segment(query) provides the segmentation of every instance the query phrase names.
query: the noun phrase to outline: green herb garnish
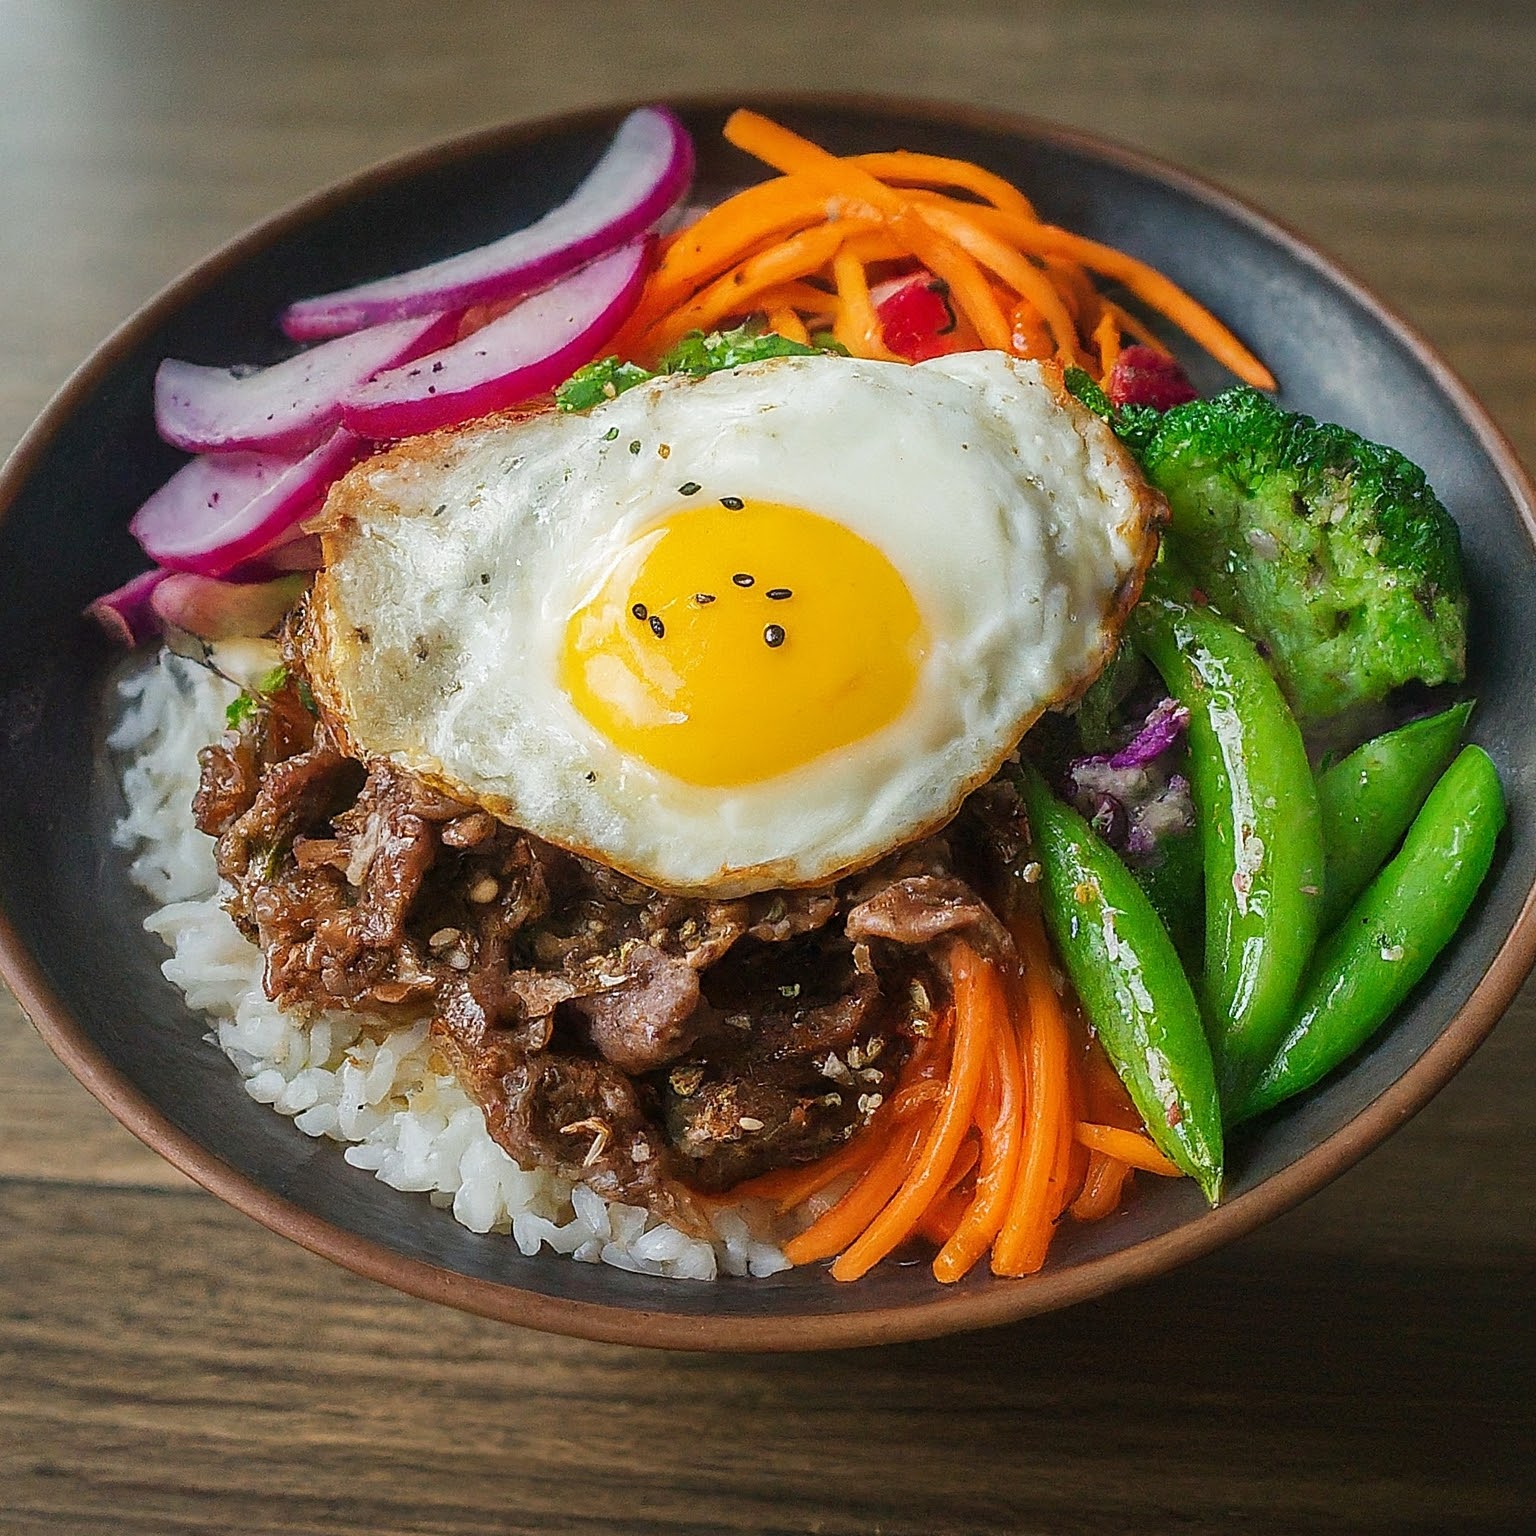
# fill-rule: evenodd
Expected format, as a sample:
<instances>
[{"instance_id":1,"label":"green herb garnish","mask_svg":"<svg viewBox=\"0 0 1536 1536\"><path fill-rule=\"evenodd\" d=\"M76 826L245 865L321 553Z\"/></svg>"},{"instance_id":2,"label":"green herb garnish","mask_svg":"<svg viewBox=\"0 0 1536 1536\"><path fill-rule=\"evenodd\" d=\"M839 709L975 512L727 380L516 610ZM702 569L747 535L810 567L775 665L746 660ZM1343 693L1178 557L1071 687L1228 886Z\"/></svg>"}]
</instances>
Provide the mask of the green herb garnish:
<instances>
[{"instance_id":1,"label":"green herb garnish","mask_svg":"<svg viewBox=\"0 0 1536 1536\"><path fill-rule=\"evenodd\" d=\"M651 378L672 373L696 378L771 358L830 353L847 356L846 349L828 333L817 333L809 346L764 330L750 322L727 331L690 332L658 360L655 371L611 356L583 366L555 391L556 404L563 411L586 411ZM604 440L616 438L616 428Z\"/></svg>"}]
</instances>

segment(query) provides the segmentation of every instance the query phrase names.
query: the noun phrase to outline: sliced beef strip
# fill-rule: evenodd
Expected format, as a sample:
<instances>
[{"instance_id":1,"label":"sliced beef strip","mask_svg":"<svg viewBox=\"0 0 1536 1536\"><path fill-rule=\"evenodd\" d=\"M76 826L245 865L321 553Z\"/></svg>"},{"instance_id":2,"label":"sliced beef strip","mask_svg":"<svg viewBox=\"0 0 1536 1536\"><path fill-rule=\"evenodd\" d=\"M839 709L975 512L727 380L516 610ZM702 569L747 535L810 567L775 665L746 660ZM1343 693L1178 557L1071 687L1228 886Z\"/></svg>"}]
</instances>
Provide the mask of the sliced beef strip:
<instances>
[{"instance_id":1,"label":"sliced beef strip","mask_svg":"<svg viewBox=\"0 0 1536 1536\"><path fill-rule=\"evenodd\" d=\"M925 874L897 879L852 909L845 920L845 933L854 942L878 939L919 948L951 936L964 936L981 953L995 960L1013 955L1012 939L994 913L964 881L952 876Z\"/></svg>"},{"instance_id":2,"label":"sliced beef strip","mask_svg":"<svg viewBox=\"0 0 1536 1536\"><path fill-rule=\"evenodd\" d=\"M833 933L792 953L743 951L707 978L722 1013L723 1029L660 1078L667 1130L691 1185L719 1191L771 1168L812 1161L844 1141L873 1114L893 1085L908 1051L910 965L891 966L886 981L854 967L850 945Z\"/></svg>"},{"instance_id":3,"label":"sliced beef strip","mask_svg":"<svg viewBox=\"0 0 1536 1536\"><path fill-rule=\"evenodd\" d=\"M484 1110L493 1135L514 1157L553 1166L611 1197L641 1203L694 1232L706 1226L684 1183L721 1190L768 1168L812 1160L850 1136L892 1086L909 1049L910 994L921 981L932 994L945 986L927 951L957 931L990 948L1007 945L997 922L953 871L949 842L933 838L830 890L764 893L742 901L711 902L666 895L511 829L383 762L363 767L334 750L323 725L276 710L205 758L198 817L215 832L232 911L267 953L268 991L284 1005L373 1007L434 999L434 1036Z\"/></svg>"},{"instance_id":4,"label":"sliced beef strip","mask_svg":"<svg viewBox=\"0 0 1536 1536\"><path fill-rule=\"evenodd\" d=\"M665 895L583 860L572 859L564 872L562 920L539 926L525 945L534 964L514 976L514 984L531 1006L536 998L560 1007L581 1026L589 1043L606 1059L632 1073L648 1071L682 1055L710 1025L712 1013L702 1005L697 975L719 960L747 930L751 910L746 902L712 902Z\"/></svg>"},{"instance_id":5,"label":"sliced beef strip","mask_svg":"<svg viewBox=\"0 0 1536 1536\"><path fill-rule=\"evenodd\" d=\"M265 771L273 765L314 747L317 720L305 705L297 679L290 675L281 688L262 697L257 708L237 728L199 753L200 781L193 805L194 823L206 834L219 837L256 802Z\"/></svg>"},{"instance_id":6,"label":"sliced beef strip","mask_svg":"<svg viewBox=\"0 0 1536 1536\"><path fill-rule=\"evenodd\" d=\"M499 1000L492 989L458 976L444 988L431 1031L463 1084L484 1110L490 1134L513 1158L527 1165L550 1167L569 1179L582 1181L607 1198L642 1204L681 1230L709 1236L709 1222L677 1177L676 1162L642 1097L646 1090L608 1062L550 1049L546 1018L530 1026L508 1026L497 1015Z\"/></svg>"}]
</instances>

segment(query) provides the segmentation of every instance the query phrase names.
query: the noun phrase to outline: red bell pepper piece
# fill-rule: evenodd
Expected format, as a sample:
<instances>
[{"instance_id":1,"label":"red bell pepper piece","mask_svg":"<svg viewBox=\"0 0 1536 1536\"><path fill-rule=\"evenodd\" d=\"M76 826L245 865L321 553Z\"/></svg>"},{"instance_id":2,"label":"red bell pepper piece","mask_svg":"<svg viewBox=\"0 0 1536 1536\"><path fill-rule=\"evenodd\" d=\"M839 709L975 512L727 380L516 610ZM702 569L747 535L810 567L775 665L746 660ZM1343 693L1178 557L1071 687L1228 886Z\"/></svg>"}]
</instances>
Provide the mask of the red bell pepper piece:
<instances>
[{"instance_id":1,"label":"red bell pepper piece","mask_svg":"<svg viewBox=\"0 0 1536 1536\"><path fill-rule=\"evenodd\" d=\"M920 271L907 278L898 279L895 286L883 285L873 295L885 345L891 352L910 362L919 362L955 350L953 339L957 329L957 318L949 300L947 284L926 271Z\"/></svg>"},{"instance_id":2,"label":"red bell pepper piece","mask_svg":"<svg viewBox=\"0 0 1536 1536\"><path fill-rule=\"evenodd\" d=\"M1163 411L1197 398L1197 394L1179 362L1144 345L1131 345L1120 351L1104 390L1115 406L1145 405Z\"/></svg>"}]
</instances>

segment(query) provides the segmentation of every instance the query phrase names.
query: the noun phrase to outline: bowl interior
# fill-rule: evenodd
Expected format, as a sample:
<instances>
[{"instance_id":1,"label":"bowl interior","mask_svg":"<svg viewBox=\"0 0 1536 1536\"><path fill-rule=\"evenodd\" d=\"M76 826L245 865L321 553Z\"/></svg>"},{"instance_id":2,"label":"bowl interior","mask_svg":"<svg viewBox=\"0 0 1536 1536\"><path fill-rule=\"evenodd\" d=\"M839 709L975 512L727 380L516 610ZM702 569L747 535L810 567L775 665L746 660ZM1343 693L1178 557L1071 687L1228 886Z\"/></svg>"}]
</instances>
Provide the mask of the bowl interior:
<instances>
[{"instance_id":1,"label":"bowl interior","mask_svg":"<svg viewBox=\"0 0 1536 1536\"><path fill-rule=\"evenodd\" d=\"M119 796L102 747L113 657L78 612L142 564L125 526L134 507L181 462L152 431L151 376L167 354L212 363L273 361L285 351L272 319L286 300L444 255L531 219L564 196L603 149L619 109L480 135L370 173L269 223L205 263L133 320L71 382L11 462L0 490L0 885L7 969L48 1038L127 1123L217 1192L312 1247L408 1289L539 1326L636 1341L778 1348L911 1336L1026 1314L1150 1273L1247 1229L1349 1165L1440 1084L1490 1027L1530 961L1530 932L1520 918L1536 874L1527 785L1536 766L1536 629L1522 621L1533 572L1530 493L1508 453L1459 385L1400 324L1308 247L1218 193L1137 157L1035 124L904 105L778 98L763 107L838 152L899 146L970 157L1020 184L1049 219L1137 253L1189 288L1264 357L1282 383L1281 403L1353 426L1419 461L1462 527L1474 601L1475 735L1500 764L1513 805L1508 839L1473 920L1387 1033L1322 1090L1235 1138L1226 1205L1209 1214L1191 1184L1144 1180L1127 1211L1093 1226L1066 1225L1041 1277L1000 1282L983 1272L941 1289L923 1263L884 1265L857 1286L840 1287L817 1268L752 1282L694 1286L520 1253L509 1240L475 1237L425 1200L388 1189L253 1100L160 971L161 947L139 927L149 907L109 840ZM704 102L682 108L700 151L699 191L706 200L758 174L718 137L724 108ZM1202 389L1229 382L1202 353L1184 352Z\"/></svg>"}]
</instances>

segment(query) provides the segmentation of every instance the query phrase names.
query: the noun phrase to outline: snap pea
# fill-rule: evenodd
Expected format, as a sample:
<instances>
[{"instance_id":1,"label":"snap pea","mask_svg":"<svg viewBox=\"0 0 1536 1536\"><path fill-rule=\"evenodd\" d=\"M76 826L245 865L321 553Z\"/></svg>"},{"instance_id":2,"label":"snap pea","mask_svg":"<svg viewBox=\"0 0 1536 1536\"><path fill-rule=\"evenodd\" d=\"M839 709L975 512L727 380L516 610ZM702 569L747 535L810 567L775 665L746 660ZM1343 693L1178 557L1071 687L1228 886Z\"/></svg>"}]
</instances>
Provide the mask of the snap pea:
<instances>
[{"instance_id":1,"label":"snap pea","mask_svg":"<svg viewBox=\"0 0 1536 1536\"><path fill-rule=\"evenodd\" d=\"M1135 641L1153 663L1176 698L1189 709L1190 779L1203 839L1206 914L1203 1001L1223 1099L1231 1102L1246 1092L1277 1046L1293 1013L1294 997L1315 945L1323 863L1318 797L1298 727L1270 671L1242 631L1208 607L1192 601L1186 582L1162 565L1153 571L1133 618Z\"/></svg>"},{"instance_id":2,"label":"snap pea","mask_svg":"<svg viewBox=\"0 0 1536 1536\"><path fill-rule=\"evenodd\" d=\"M1358 1050L1398 1007L1460 925L1490 867L1497 837L1505 822L1505 800L1496 769L1482 748L1466 746L1436 784L1404 837L1402 849L1369 886L1334 933L1325 940L1301 996L1297 1016L1274 1057L1230 1117L1232 1123L1254 1116L1312 1085Z\"/></svg>"},{"instance_id":3,"label":"snap pea","mask_svg":"<svg viewBox=\"0 0 1536 1536\"><path fill-rule=\"evenodd\" d=\"M1391 855L1433 787L1455 756L1473 706L1467 701L1434 716L1412 722L1367 742L1325 771L1317 778L1325 856L1325 876L1320 912L1320 932L1330 932Z\"/></svg>"},{"instance_id":4,"label":"snap pea","mask_svg":"<svg viewBox=\"0 0 1536 1536\"><path fill-rule=\"evenodd\" d=\"M1046 923L1086 1013L1157 1147L1197 1182L1213 1205L1219 1197L1223 1156L1221 1112L1211 1053L1196 999L1167 932L1129 870L1077 812L1057 799L1032 767L1021 772L1020 787L1031 828L1032 850L1041 867L1042 905Z\"/></svg>"},{"instance_id":5,"label":"snap pea","mask_svg":"<svg viewBox=\"0 0 1536 1536\"><path fill-rule=\"evenodd\" d=\"M1151 862L1131 865L1132 873L1168 932L1182 961L1191 974L1198 974L1204 933L1203 860L1198 826L1187 832L1162 836Z\"/></svg>"}]
</instances>

